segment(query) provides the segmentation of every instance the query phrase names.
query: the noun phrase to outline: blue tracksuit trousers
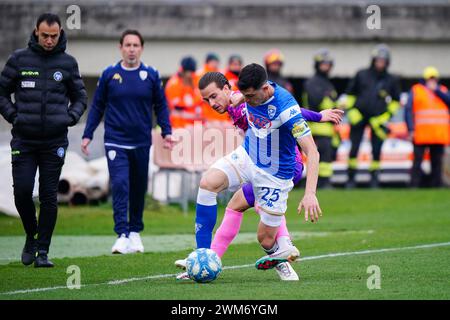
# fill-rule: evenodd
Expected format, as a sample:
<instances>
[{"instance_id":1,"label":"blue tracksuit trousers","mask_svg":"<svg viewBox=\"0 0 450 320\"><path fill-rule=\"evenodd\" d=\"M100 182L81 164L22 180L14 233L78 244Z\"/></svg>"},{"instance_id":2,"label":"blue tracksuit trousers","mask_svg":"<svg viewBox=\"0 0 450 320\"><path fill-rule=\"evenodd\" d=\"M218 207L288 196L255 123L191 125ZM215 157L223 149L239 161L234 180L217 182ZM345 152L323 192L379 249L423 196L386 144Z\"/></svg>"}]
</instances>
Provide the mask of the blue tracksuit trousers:
<instances>
[{"instance_id":1,"label":"blue tracksuit trousers","mask_svg":"<svg viewBox=\"0 0 450 320\"><path fill-rule=\"evenodd\" d=\"M132 149L127 149L109 146L105 146L112 191L114 222L114 230L119 236L123 233L127 235L131 232L140 232L144 229L143 218L144 201L147 189L148 179L149 147L139 147Z\"/></svg>"}]
</instances>

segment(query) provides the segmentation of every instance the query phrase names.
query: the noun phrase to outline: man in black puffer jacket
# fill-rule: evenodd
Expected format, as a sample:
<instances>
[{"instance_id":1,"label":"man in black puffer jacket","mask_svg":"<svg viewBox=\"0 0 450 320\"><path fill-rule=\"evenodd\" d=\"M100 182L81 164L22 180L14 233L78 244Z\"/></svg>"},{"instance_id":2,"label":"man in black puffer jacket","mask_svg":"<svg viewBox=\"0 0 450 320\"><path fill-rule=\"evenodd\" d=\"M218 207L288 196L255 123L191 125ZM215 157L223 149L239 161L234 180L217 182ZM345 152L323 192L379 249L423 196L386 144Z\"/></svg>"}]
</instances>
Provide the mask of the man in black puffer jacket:
<instances>
[{"instance_id":1,"label":"man in black puffer jacket","mask_svg":"<svg viewBox=\"0 0 450 320\"><path fill-rule=\"evenodd\" d=\"M8 60L0 76L0 113L12 126L12 168L15 205L21 218L27 236L22 255L23 264L28 265L34 262L35 267L53 267L52 262L48 260L48 253L52 235L56 223L57 209L57 187L68 144L68 127L76 124L86 108L87 98L85 87L79 73L76 60L65 52L67 41L58 16L47 13L39 17L27 48L15 51ZM39 191L40 209L39 222L36 218L36 212L32 197L36 172L39 166ZM13 92L15 101L10 100Z\"/></svg>"}]
</instances>

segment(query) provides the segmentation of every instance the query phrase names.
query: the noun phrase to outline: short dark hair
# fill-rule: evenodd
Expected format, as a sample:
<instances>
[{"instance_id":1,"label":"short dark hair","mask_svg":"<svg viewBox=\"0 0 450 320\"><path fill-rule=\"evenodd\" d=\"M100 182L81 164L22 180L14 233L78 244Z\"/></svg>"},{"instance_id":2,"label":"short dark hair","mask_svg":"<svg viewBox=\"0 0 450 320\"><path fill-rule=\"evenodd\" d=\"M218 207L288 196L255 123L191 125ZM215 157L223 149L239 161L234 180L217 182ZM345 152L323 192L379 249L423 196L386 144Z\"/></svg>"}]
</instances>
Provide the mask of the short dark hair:
<instances>
[{"instance_id":1,"label":"short dark hair","mask_svg":"<svg viewBox=\"0 0 450 320\"><path fill-rule=\"evenodd\" d=\"M188 71L195 72L197 67L197 63L195 59L191 56L185 56L181 61L180 65L181 65L182 72Z\"/></svg>"},{"instance_id":2,"label":"short dark hair","mask_svg":"<svg viewBox=\"0 0 450 320\"><path fill-rule=\"evenodd\" d=\"M238 81L237 85L240 91L245 90L251 88L257 90L261 88L268 80L268 76L266 71L263 66L253 63L244 67L240 72Z\"/></svg>"},{"instance_id":3,"label":"short dark hair","mask_svg":"<svg viewBox=\"0 0 450 320\"><path fill-rule=\"evenodd\" d=\"M57 23L61 29L61 22L59 16L55 14L51 13L42 13L38 18L36 24L36 28L38 29L40 24L43 22L45 22L50 26L54 24L55 23Z\"/></svg>"},{"instance_id":4,"label":"short dark hair","mask_svg":"<svg viewBox=\"0 0 450 320\"><path fill-rule=\"evenodd\" d=\"M241 65L243 62L243 60L241 56L237 54L233 54L229 56L228 64L230 64L234 61L238 61Z\"/></svg>"},{"instance_id":5,"label":"short dark hair","mask_svg":"<svg viewBox=\"0 0 450 320\"><path fill-rule=\"evenodd\" d=\"M123 45L124 38L128 35L135 35L139 37L141 44L141 46L144 46L144 40L140 32L136 30L132 29L126 29L122 34L120 38L120 45Z\"/></svg>"},{"instance_id":6,"label":"short dark hair","mask_svg":"<svg viewBox=\"0 0 450 320\"><path fill-rule=\"evenodd\" d=\"M208 62L213 60L216 61L220 61L219 57L216 53L212 52L210 52L206 55L205 62L205 63L209 63Z\"/></svg>"},{"instance_id":7,"label":"short dark hair","mask_svg":"<svg viewBox=\"0 0 450 320\"><path fill-rule=\"evenodd\" d=\"M225 76L222 73L218 72L207 72L207 73L203 75L199 81L199 82L198 86L200 90L203 90L212 83L215 83L219 89L223 89L225 85L229 85L227 86L231 88L231 86L229 82Z\"/></svg>"}]
</instances>

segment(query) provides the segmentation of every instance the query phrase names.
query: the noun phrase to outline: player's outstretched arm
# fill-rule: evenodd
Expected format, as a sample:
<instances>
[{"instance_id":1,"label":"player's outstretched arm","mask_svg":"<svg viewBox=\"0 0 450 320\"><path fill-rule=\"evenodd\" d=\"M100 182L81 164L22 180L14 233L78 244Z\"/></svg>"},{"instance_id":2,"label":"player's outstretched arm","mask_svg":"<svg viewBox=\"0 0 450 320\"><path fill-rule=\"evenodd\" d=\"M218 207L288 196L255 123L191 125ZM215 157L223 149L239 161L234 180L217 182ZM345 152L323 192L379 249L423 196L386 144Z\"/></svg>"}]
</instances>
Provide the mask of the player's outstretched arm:
<instances>
[{"instance_id":1,"label":"player's outstretched arm","mask_svg":"<svg viewBox=\"0 0 450 320\"><path fill-rule=\"evenodd\" d=\"M335 124L339 124L342 120L344 115L344 111L339 109L325 109L327 110L323 110L319 113L323 116L322 117L320 122L331 122Z\"/></svg>"},{"instance_id":2,"label":"player's outstretched arm","mask_svg":"<svg viewBox=\"0 0 450 320\"><path fill-rule=\"evenodd\" d=\"M313 139L312 135L306 135L297 139L302 151L306 154L308 160L307 164L306 181L305 193L303 198L300 202L298 208L298 212L300 215L303 208L305 211L305 221L308 221L308 217L311 216L311 222L317 222L319 218L322 214L316 195L316 191L318 178L319 160L320 156L316 146Z\"/></svg>"}]
</instances>

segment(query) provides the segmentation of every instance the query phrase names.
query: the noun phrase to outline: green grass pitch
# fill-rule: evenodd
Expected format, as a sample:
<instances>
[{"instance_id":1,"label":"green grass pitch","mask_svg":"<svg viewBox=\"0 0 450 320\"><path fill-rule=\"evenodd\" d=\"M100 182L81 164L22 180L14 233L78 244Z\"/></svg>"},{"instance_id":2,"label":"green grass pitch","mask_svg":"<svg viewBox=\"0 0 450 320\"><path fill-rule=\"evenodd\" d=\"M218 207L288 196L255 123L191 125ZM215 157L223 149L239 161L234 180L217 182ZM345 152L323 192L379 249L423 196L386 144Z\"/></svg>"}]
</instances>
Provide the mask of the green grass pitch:
<instances>
[{"instance_id":1,"label":"green grass pitch","mask_svg":"<svg viewBox=\"0 0 450 320\"><path fill-rule=\"evenodd\" d=\"M373 190L335 190L319 191L318 196L324 216L317 224L303 222L303 216L297 216L296 209L303 192L297 188L290 194L287 216L288 226L304 260L293 265L300 276L299 282L281 282L274 270L262 271L254 269L253 264L263 253L256 241L256 229L259 218L252 209L245 213L240 235L230 247L222 261L225 268L217 281L207 284L175 281L174 275L179 271L174 265L174 261L184 257L191 252L195 242L193 231L194 208L185 217L176 206L149 205L144 213L145 229L143 235L146 253L120 256L109 254L114 239L111 204L94 207L60 207L59 215L50 254L56 265L53 269L38 269L23 266L19 260L24 237L20 220L0 215L0 299L201 299L241 299L245 300L286 299L450 299L450 190L405 190L395 189ZM81 278L81 289L69 289L65 286L71 274L66 271L72 264L79 267ZM372 273L368 273L369 266L378 266L380 271L380 289L368 289L367 282ZM218 227L223 213L222 206L219 210Z\"/></svg>"}]
</instances>

